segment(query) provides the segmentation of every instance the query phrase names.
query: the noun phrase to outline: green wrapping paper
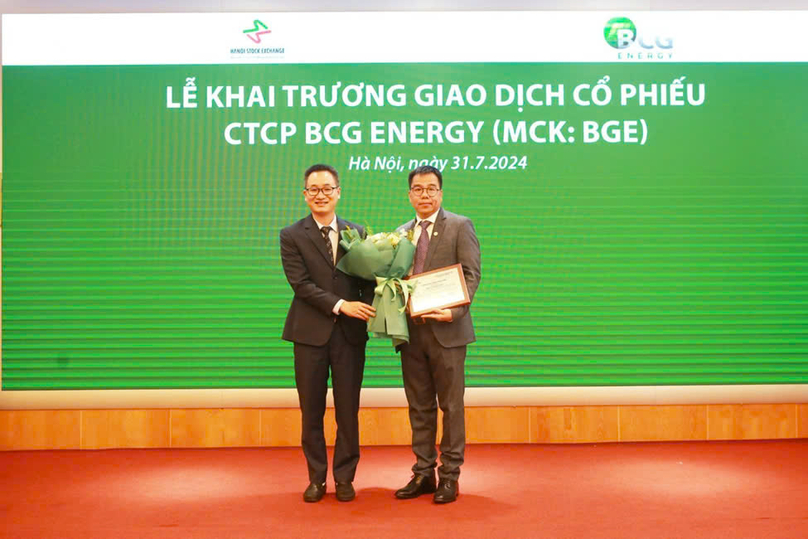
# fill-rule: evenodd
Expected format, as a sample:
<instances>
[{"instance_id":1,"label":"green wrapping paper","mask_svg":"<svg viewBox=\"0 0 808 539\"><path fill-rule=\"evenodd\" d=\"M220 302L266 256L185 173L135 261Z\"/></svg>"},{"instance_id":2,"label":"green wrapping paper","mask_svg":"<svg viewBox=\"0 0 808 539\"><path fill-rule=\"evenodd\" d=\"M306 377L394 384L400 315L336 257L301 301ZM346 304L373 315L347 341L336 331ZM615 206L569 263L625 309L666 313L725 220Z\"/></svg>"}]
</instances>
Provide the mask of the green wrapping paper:
<instances>
[{"instance_id":1,"label":"green wrapping paper","mask_svg":"<svg viewBox=\"0 0 808 539\"><path fill-rule=\"evenodd\" d=\"M342 238L340 243L347 252L336 265L338 269L349 275L377 282L373 304L377 314L368 321L368 331L377 337L391 337L394 346L410 341L405 311L412 285L403 279L412 265L416 247L411 240L411 233L377 233L362 239L356 230L350 228L342 231Z\"/></svg>"}]
</instances>

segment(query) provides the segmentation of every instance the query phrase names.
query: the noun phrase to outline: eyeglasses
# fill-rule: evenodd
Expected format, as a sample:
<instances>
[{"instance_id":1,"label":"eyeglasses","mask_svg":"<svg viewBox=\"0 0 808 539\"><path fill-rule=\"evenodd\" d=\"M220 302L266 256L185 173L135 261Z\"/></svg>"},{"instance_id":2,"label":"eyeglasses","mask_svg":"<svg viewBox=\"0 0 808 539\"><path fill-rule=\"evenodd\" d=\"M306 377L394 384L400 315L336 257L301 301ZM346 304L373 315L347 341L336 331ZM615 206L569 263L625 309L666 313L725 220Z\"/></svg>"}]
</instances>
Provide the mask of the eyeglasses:
<instances>
[{"instance_id":1,"label":"eyeglasses","mask_svg":"<svg viewBox=\"0 0 808 539\"><path fill-rule=\"evenodd\" d=\"M417 197L421 197L425 191L429 197L432 198L436 197L441 190L434 186L430 186L425 189L421 186L417 186L410 188L410 192Z\"/></svg>"},{"instance_id":2,"label":"eyeglasses","mask_svg":"<svg viewBox=\"0 0 808 539\"><path fill-rule=\"evenodd\" d=\"M338 188L338 187L327 185L320 188L315 186L304 189L304 192L313 198L318 196L322 192L326 197L330 197Z\"/></svg>"}]
</instances>

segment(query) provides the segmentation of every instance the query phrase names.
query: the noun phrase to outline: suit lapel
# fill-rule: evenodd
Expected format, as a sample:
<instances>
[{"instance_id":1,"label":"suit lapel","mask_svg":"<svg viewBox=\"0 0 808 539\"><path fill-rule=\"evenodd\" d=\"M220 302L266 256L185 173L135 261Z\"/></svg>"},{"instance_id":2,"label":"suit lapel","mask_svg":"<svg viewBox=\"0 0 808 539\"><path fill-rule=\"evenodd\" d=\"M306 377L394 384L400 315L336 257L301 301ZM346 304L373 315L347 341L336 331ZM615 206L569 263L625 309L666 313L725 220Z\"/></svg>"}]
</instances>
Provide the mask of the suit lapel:
<instances>
[{"instance_id":1,"label":"suit lapel","mask_svg":"<svg viewBox=\"0 0 808 539\"><path fill-rule=\"evenodd\" d=\"M313 217L310 214L305 223L306 234L314 244L316 249L320 252L329 265L333 265L332 254L328 252L321 232Z\"/></svg>"},{"instance_id":2,"label":"suit lapel","mask_svg":"<svg viewBox=\"0 0 808 539\"><path fill-rule=\"evenodd\" d=\"M431 269L431 261L438 248L438 244L444 236L445 220L446 219L443 208L441 208L437 216L430 239L426 257L424 264L424 270Z\"/></svg>"},{"instance_id":3,"label":"suit lapel","mask_svg":"<svg viewBox=\"0 0 808 539\"><path fill-rule=\"evenodd\" d=\"M348 228L348 226L346 222L338 217L337 218L338 234L337 243L338 241L337 248L337 253L336 258L337 264L345 253L345 250L339 242L342 238L342 231Z\"/></svg>"}]
</instances>

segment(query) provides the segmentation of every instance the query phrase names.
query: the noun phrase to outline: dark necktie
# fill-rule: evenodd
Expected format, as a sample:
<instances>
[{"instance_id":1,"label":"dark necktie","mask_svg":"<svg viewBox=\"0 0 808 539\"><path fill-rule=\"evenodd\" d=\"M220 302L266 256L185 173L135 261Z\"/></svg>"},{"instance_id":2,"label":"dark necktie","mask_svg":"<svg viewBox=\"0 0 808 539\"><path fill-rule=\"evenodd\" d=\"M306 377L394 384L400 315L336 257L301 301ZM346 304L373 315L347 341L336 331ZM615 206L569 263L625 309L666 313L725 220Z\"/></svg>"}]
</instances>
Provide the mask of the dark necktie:
<instances>
[{"instance_id":1,"label":"dark necktie","mask_svg":"<svg viewBox=\"0 0 808 539\"><path fill-rule=\"evenodd\" d=\"M414 257L413 274L417 274L422 272L424 267L430 239L429 240L428 228L431 222L423 219L420 224L422 229L416 247L416 251Z\"/></svg>"},{"instance_id":2,"label":"dark necktie","mask_svg":"<svg viewBox=\"0 0 808 539\"><path fill-rule=\"evenodd\" d=\"M334 255L333 246L330 237L330 233L333 229L329 226L323 226L320 230L322 234L329 254L329 258L333 266L334 263Z\"/></svg>"}]
</instances>

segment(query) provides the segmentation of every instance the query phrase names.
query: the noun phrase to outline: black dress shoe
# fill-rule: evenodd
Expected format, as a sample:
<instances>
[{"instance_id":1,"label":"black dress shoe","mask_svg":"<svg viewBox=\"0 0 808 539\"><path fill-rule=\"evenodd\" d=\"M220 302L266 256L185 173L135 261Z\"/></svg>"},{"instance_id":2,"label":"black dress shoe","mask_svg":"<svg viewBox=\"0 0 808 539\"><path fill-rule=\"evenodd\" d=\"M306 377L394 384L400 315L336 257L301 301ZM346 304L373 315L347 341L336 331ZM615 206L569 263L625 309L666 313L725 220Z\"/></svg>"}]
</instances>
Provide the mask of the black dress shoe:
<instances>
[{"instance_id":1,"label":"black dress shoe","mask_svg":"<svg viewBox=\"0 0 808 539\"><path fill-rule=\"evenodd\" d=\"M338 501L346 502L354 500L356 494L351 482L336 482L336 497Z\"/></svg>"},{"instance_id":2,"label":"black dress shoe","mask_svg":"<svg viewBox=\"0 0 808 539\"><path fill-rule=\"evenodd\" d=\"M395 492L396 498L403 499L411 499L427 493L434 493L436 490L436 484L434 475L425 476L425 475L415 474L408 484L404 487Z\"/></svg>"},{"instance_id":3,"label":"black dress shoe","mask_svg":"<svg viewBox=\"0 0 808 539\"><path fill-rule=\"evenodd\" d=\"M311 482L304 492L303 497L304 501L310 503L318 502L324 497L326 490L326 483L319 484Z\"/></svg>"},{"instance_id":4,"label":"black dress shoe","mask_svg":"<svg viewBox=\"0 0 808 539\"><path fill-rule=\"evenodd\" d=\"M441 479L433 498L435 503L442 504L454 502L457 498L458 494L458 481L446 479Z\"/></svg>"}]
</instances>

